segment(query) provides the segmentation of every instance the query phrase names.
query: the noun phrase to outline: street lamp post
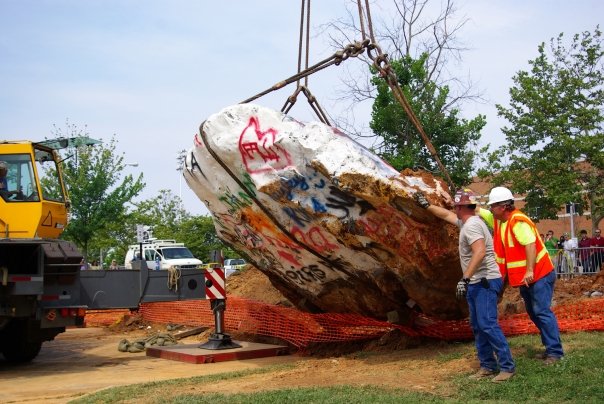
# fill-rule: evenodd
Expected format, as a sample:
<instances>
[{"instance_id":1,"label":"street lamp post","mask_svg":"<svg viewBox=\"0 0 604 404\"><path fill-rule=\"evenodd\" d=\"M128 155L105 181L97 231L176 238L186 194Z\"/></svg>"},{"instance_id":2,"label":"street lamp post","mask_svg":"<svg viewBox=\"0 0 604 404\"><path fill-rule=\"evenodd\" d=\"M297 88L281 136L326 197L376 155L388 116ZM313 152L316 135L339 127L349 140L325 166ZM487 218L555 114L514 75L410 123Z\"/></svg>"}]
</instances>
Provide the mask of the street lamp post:
<instances>
[{"instance_id":1,"label":"street lamp post","mask_svg":"<svg viewBox=\"0 0 604 404\"><path fill-rule=\"evenodd\" d=\"M183 149L178 152L176 156L177 164L176 170L179 172L179 197L181 204L182 202L182 181L184 166L184 164L186 156L186 150Z\"/></svg>"}]
</instances>

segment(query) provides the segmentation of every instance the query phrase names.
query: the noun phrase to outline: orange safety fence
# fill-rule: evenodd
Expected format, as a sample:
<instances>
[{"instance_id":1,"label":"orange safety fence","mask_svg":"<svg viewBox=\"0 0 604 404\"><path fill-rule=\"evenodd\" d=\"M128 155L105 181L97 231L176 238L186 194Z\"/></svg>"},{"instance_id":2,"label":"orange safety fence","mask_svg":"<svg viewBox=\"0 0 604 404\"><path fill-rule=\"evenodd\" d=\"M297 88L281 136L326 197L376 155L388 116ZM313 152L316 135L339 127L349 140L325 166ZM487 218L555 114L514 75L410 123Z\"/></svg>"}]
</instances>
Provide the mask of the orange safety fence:
<instances>
[{"instance_id":1,"label":"orange safety fence","mask_svg":"<svg viewBox=\"0 0 604 404\"><path fill-rule=\"evenodd\" d=\"M279 338L299 348L303 348L312 343L321 342L341 342L376 338L392 330L397 329L409 336L421 336L447 340L457 340L472 339L473 335L467 320L442 320L420 315L415 319L413 326L402 326L354 314L337 314L333 313L315 314L301 312L295 309L272 305L231 296L227 301L226 309L224 313L224 325L227 333L234 331ZM145 303L141 305L139 311L145 321L156 323L214 327L214 315L211 309L209 300L190 300L192 301ZM583 331L604 331L604 298L594 298L554 308L562 332ZM506 336L537 333L538 331L525 312L500 318L500 324ZM89 311L86 321L88 325L109 325L122 318L129 310L114 310L110 312L98 311Z\"/></svg>"}]
</instances>

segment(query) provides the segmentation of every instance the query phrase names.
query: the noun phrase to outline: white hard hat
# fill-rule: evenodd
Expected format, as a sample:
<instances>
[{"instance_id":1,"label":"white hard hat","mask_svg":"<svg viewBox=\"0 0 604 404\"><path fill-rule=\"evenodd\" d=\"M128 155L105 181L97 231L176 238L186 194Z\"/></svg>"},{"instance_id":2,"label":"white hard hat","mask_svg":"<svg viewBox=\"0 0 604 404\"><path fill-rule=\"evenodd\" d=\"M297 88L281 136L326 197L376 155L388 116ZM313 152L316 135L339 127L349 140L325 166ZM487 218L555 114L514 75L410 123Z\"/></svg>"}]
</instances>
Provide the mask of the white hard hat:
<instances>
[{"instance_id":1,"label":"white hard hat","mask_svg":"<svg viewBox=\"0 0 604 404\"><path fill-rule=\"evenodd\" d=\"M489 198L487 205L491 205L495 203L511 200L514 200L514 196L510 190L504 187L495 187L490 191Z\"/></svg>"}]
</instances>

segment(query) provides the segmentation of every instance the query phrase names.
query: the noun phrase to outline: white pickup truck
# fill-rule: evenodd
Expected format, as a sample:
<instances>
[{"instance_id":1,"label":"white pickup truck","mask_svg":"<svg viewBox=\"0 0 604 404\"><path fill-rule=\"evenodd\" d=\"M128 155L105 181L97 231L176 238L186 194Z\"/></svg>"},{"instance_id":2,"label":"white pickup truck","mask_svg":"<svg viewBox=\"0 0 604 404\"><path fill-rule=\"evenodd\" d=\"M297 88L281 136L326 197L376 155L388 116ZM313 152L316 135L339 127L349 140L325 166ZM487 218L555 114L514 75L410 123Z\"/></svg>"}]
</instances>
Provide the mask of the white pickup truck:
<instances>
[{"instance_id":1,"label":"white pickup truck","mask_svg":"<svg viewBox=\"0 0 604 404\"><path fill-rule=\"evenodd\" d=\"M202 269L203 262L194 257L190 250L182 243L178 243L174 240L163 240L151 239L142 244L143 256L147 263L149 270L167 270L172 266L181 269ZM132 262L136 257L140 260L140 244L130 245L126 255L124 264L126 269L132 269Z\"/></svg>"},{"instance_id":2,"label":"white pickup truck","mask_svg":"<svg viewBox=\"0 0 604 404\"><path fill-rule=\"evenodd\" d=\"M243 259L239 258L234 258L236 259L225 259L224 262L225 277L227 277L245 267L246 263L247 262Z\"/></svg>"}]
</instances>

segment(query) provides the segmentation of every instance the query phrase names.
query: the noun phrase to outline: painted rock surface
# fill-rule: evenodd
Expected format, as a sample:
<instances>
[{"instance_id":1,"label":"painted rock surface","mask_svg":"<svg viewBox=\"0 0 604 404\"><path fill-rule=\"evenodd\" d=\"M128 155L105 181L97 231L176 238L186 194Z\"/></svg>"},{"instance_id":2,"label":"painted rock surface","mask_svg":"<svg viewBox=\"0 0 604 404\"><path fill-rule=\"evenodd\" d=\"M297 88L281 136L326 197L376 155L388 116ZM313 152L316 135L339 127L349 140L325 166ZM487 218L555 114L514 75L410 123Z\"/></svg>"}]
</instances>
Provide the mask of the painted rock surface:
<instances>
[{"instance_id":1,"label":"painted rock surface","mask_svg":"<svg viewBox=\"0 0 604 404\"><path fill-rule=\"evenodd\" d=\"M378 318L410 320L413 310L446 319L463 317L466 305L455 300L455 286L461 275L457 249L457 229L435 218L414 203L412 196L418 189L423 190L434 205L451 206L451 200L444 184L427 173L407 172L400 173L356 142L336 129L317 122L301 123L277 111L250 104L230 106L206 119L195 138L195 147L188 152L184 174L188 184L210 211L219 237L240 252L269 277L274 286L300 309L315 312L350 312Z\"/></svg>"}]
</instances>

